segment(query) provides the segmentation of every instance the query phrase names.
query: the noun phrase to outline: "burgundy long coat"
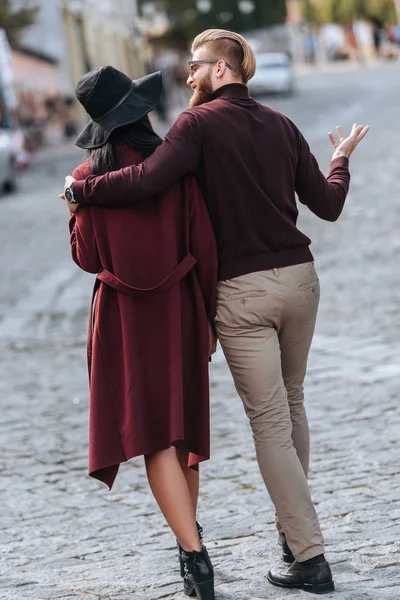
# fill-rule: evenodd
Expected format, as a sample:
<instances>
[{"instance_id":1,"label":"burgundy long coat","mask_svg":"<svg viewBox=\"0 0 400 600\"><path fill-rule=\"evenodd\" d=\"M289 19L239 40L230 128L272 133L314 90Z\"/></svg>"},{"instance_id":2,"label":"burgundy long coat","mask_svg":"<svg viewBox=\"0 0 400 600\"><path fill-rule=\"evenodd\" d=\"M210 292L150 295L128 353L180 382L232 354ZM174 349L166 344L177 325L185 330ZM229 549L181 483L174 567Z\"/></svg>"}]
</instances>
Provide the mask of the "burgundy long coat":
<instances>
[{"instance_id":1,"label":"burgundy long coat","mask_svg":"<svg viewBox=\"0 0 400 600\"><path fill-rule=\"evenodd\" d=\"M71 248L73 260L85 271L97 274L89 326L88 355L90 394L89 473L112 488L120 463L135 456L148 454L175 446L189 451L189 466L193 467L210 456L209 425L208 332L208 321L214 317L217 274L217 251L213 232L205 204L194 178L185 178L161 195L138 204L133 208L118 208L81 207L70 219ZM126 145L119 147L120 162L125 166L141 162L141 157ZM74 179L83 179L91 174L88 161L73 172Z\"/></svg>"}]
</instances>

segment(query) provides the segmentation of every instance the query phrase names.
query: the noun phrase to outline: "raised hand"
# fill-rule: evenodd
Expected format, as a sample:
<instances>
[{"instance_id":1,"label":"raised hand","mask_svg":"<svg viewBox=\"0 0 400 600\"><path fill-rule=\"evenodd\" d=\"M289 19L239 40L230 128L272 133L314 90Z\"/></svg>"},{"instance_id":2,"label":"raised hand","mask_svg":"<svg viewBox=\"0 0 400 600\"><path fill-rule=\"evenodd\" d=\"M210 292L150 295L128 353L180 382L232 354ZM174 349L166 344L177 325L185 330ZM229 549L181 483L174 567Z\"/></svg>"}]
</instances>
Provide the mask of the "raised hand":
<instances>
[{"instance_id":1,"label":"raised hand","mask_svg":"<svg viewBox=\"0 0 400 600\"><path fill-rule=\"evenodd\" d=\"M329 132L329 138L335 150L332 159L343 157L349 158L355 149L368 132L370 128L369 126L358 125L355 123L352 128L350 135L346 138L338 125L336 129L339 140L337 140L335 135L331 132Z\"/></svg>"}]
</instances>

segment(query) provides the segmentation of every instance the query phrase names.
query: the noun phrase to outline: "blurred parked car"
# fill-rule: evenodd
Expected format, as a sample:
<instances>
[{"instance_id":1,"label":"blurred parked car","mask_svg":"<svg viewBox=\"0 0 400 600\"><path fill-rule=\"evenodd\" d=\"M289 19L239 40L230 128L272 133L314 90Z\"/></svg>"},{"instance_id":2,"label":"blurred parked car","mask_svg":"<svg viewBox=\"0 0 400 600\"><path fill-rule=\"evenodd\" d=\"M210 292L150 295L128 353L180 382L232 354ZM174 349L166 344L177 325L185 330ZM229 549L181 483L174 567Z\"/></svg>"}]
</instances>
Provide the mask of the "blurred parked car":
<instances>
[{"instance_id":1,"label":"blurred parked car","mask_svg":"<svg viewBox=\"0 0 400 600\"><path fill-rule=\"evenodd\" d=\"M13 147L15 159L15 164L17 172L20 172L25 170L30 166L31 162L31 153L28 149L26 140L23 132L21 128L18 128L12 131L13 141Z\"/></svg>"},{"instance_id":2,"label":"blurred parked car","mask_svg":"<svg viewBox=\"0 0 400 600\"><path fill-rule=\"evenodd\" d=\"M15 139L14 140L13 130L0 128L0 187L3 191L10 192L16 188L17 168L16 162Z\"/></svg>"},{"instance_id":3,"label":"blurred parked car","mask_svg":"<svg viewBox=\"0 0 400 600\"><path fill-rule=\"evenodd\" d=\"M290 59L287 54L280 52L269 52L256 55L257 67L255 75L249 82L249 89L251 94L255 96L267 93L277 93L292 94L294 91L294 73Z\"/></svg>"}]
</instances>

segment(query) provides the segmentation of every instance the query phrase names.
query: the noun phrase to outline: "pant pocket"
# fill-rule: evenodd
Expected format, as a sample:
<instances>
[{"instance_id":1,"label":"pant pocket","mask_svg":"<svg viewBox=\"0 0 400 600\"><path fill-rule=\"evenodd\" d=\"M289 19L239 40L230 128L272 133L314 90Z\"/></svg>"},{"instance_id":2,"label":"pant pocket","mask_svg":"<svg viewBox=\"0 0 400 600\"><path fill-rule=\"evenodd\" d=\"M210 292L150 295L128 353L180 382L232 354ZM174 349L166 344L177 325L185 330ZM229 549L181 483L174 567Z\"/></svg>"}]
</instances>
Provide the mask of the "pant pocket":
<instances>
[{"instance_id":1,"label":"pant pocket","mask_svg":"<svg viewBox=\"0 0 400 600\"><path fill-rule=\"evenodd\" d=\"M244 299L255 298L261 298L267 295L267 290L247 289L249 290L245 290L238 292L231 293L226 295L223 301L232 301Z\"/></svg>"},{"instance_id":2,"label":"pant pocket","mask_svg":"<svg viewBox=\"0 0 400 600\"><path fill-rule=\"evenodd\" d=\"M302 292L303 291L312 290L313 287L317 288L318 286L319 288L319 279L317 278L316 280L311 282L298 285L298 291Z\"/></svg>"}]
</instances>

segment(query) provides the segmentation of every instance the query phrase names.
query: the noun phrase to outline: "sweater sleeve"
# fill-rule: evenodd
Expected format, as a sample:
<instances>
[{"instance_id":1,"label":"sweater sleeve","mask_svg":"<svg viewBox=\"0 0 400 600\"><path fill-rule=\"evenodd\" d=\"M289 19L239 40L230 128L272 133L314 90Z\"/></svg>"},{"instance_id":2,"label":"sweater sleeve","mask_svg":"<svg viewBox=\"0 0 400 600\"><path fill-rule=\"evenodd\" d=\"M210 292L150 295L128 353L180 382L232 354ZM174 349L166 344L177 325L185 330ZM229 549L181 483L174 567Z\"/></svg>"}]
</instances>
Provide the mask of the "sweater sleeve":
<instances>
[{"instance_id":1,"label":"sweater sleeve","mask_svg":"<svg viewBox=\"0 0 400 600\"><path fill-rule=\"evenodd\" d=\"M96 241L90 207L83 207L76 212L71 214L69 223L70 239L71 254L74 261L81 269L87 272L97 274L101 268L101 264ZM73 177L78 180L82 177L82 173L78 167L73 173Z\"/></svg>"},{"instance_id":2,"label":"sweater sleeve","mask_svg":"<svg viewBox=\"0 0 400 600\"><path fill-rule=\"evenodd\" d=\"M164 191L174 183L184 176L195 172L199 164L202 145L202 134L198 119L190 112L186 111L180 115L163 142L152 155L139 165L130 166L117 171L111 172L99 177L89 177L84 181L77 181L74 185L74 195L80 205L90 204L101 205L126 206L148 198Z\"/></svg>"},{"instance_id":3,"label":"sweater sleeve","mask_svg":"<svg viewBox=\"0 0 400 600\"><path fill-rule=\"evenodd\" d=\"M216 292L218 273L218 262L217 247L213 230L207 208L196 181L193 177L189 184L190 202L190 251L197 260L195 268L205 305L208 319L211 321L214 319L216 311Z\"/></svg>"},{"instance_id":4,"label":"sweater sleeve","mask_svg":"<svg viewBox=\"0 0 400 600\"><path fill-rule=\"evenodd\" d=\"M346 157L337 158L331 162L328 177L325 177L319 168L317 161L311 152L308 144L299 131L299 157L296 176L295 186L300 202L305 205L316 215L322 219L328 221L336 221L339 217L342 211L349 189L350 182L349 161Z\"/></svg>"}]
</instances>

